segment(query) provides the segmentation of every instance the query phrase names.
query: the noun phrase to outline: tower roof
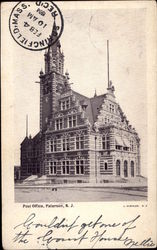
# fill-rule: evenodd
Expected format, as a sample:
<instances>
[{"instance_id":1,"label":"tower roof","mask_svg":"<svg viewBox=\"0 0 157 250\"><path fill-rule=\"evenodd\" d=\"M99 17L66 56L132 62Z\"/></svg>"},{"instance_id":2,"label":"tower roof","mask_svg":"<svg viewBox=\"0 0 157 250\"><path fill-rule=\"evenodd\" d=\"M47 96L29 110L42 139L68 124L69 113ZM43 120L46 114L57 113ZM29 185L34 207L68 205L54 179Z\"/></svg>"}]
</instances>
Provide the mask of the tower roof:
<instances>
[{"instance_id":1,"label":"tower roof","mask_svg":"<svg viewBox=\"0 0 157 250\"><path fill-rule=\"evenodd\" d=\"M54 21L52 31L51 33L49 45L51 46L51 44L55 42L55 43L57 46L58 47L59 47L60 49L61 45L59 40L57 40L58 33L57 29L58 30L55 19L54 17Z\"/></svg>"}]
</instances>

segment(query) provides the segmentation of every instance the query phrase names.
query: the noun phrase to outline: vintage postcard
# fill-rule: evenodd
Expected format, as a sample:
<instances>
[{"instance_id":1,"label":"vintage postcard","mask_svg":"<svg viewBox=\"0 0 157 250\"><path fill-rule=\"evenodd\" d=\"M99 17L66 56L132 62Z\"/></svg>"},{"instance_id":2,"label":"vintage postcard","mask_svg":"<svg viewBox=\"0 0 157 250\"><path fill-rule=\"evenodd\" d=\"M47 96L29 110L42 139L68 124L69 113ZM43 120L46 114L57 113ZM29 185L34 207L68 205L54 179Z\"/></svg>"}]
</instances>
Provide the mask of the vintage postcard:
<instances>
[{"instance_id":1,"label":"vintage postcard","mask_svg":"<svg viewBox=\"0 0 157 250\"><path fill-rule=\"evenodd\" d=\"M156 6L155 1L26 1L15 2L2 2L1 10L2 16L1 28L2 36L2 72L2 217L3 249L87 249L134 248L156 248L156 242L156 62L156 44L157 40L156 25Z\"/></svg>"}]
</instances>

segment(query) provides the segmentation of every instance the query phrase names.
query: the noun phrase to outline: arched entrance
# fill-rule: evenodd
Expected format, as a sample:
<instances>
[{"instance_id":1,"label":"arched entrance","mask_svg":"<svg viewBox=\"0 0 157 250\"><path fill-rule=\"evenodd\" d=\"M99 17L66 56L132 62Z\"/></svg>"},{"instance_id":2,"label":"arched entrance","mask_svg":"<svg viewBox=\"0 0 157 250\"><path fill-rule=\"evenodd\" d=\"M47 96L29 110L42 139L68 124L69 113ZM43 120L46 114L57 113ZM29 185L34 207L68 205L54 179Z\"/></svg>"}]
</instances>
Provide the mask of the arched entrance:
<instances>
[{"instance_id":1,"label":"arched entrance","mask_svg":"<svg viewBox=\"0 0 157 250\"><path fill-rule=\"evenodd\" d=\"M124 177L128 177L128 163L125 159L124 164Z\"/></svg>"},{"instance_id":2,"label":"arched entrance","mask_svg":"<svg viewBox=\"0 0 157 250\"><path fill-rule=\"evenodd\" d=\"M119 176L120 176L120 160L117 160L116 163L116 175Z\"/></svg>"},{"instance_id":3,"label":"arched entrance","mask_svg":"<svg viewBox=\"0 0 157 250\"><path fill-rule=\"evenodd\" d=\"M131 161L131 177L134 177L135 175L134 165L134 161Z\"/></svg>"}]
</instances>

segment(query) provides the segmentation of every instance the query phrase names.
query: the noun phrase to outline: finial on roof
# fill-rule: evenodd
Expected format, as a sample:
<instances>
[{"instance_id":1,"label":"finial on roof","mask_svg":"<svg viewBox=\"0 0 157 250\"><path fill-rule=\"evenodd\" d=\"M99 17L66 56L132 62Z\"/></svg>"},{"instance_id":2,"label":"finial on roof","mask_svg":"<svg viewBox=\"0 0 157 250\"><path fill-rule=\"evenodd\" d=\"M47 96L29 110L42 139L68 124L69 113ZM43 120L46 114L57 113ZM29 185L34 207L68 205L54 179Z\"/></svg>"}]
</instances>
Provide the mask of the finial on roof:
<instances>
[{"instance_id":1,"label":"finial on roof","mask_svg":"<svg viewBox=\"0 0 157 250\"><path fill-rule=\"evenodd\" d=\"M43 69L41 67L40 74L41 76L43 73Z\"/></svg>"},{"instance_id":2,"label":"finial on roof","mask_svg":"<svg viewBox=\"0 0 157 250\"><path fill-rule=\"evenodd\" d=\"M70 79L68 70L66 70L65 75L67 80L69 80Z\"/></svg>"},{"instance_id":3,"label":"finial on roof","mask_svg":"<svg viewBox=\"0 0 157 250\"><path fill-rule=\"evenodd\" d=\"M111 79L109 82L108 89L107 87L108 93L110 93L113 97L114 95L115 87L113 85Z\"/></svg>"},{"instance_id":4,"label":"finial on roof","mask_svg":"<svg viewBox=\"0 0 157 250\"><path fill-rule=\"evenodd\" d=\"M94 97L98 96L97 95L96 88L95 91Z\"/></svg>"}]
</instances>

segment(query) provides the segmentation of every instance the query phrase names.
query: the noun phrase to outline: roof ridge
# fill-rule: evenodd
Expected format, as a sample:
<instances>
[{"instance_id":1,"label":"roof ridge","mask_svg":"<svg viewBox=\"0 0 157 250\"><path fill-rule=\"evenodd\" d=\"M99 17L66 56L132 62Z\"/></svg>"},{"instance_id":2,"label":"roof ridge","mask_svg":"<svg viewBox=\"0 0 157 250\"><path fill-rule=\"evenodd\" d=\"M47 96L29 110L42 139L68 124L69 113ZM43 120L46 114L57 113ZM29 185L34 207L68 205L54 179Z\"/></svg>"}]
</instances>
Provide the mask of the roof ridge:
<instances>
[{"instance_id":1,"label":"roof ridge","mask_svg":"<svg viewBox=\"0 0 157 250\"><path fill-rule=\"evenodd\" d=\"M96 98L104 96L104 98L106 94L103 94L99 95L89 98L90 100Z\"/></svg>"},{"instance_id":2,"label":"roof ridge","mask_svg":"<svg viewBox=\"0 0 157 250\"><path fill-rule=\"evenodd\" d=\"M77 92L73 90L72 89L73 92L79 95L88 99L90 99L90 98L84 95Z\"/></svg>"}]
</instances>

